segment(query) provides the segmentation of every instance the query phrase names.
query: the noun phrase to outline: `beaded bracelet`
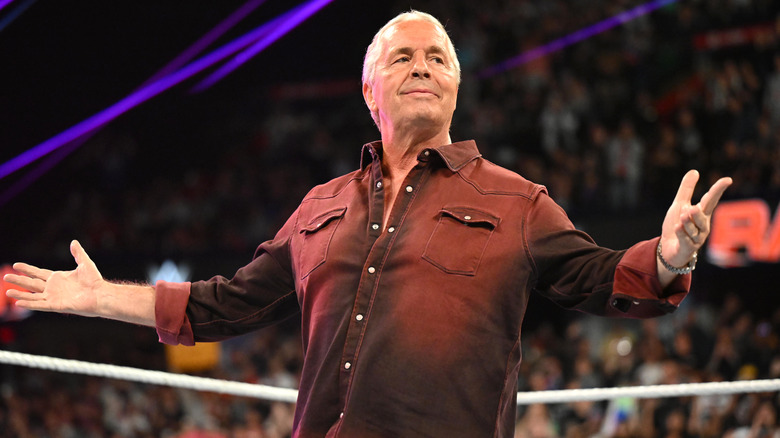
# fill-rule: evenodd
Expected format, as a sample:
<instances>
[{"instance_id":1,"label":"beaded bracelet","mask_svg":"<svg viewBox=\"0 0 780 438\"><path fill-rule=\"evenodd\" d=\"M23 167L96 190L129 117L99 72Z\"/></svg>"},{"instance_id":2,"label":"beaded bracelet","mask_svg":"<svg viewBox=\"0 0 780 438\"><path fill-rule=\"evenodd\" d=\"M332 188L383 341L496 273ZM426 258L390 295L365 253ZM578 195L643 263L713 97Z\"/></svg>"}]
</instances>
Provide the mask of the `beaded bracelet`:
<instances>
[{"instance_id":1,"label":"beaded bracelet","mask_svg":"<svg viewBox=\"0 0 780 438\"><path fill-rule=\"evenodd\" d=\"M664 259L662 255L662 249L660 240L657 249L657 256L663 266L669 271L675 274L680 275L685 275L691 273L695 269L697 261L697 254L695 251L692 258L686 267L680 268L675 267L670 264Z\"/></svg>"}]
</instances>

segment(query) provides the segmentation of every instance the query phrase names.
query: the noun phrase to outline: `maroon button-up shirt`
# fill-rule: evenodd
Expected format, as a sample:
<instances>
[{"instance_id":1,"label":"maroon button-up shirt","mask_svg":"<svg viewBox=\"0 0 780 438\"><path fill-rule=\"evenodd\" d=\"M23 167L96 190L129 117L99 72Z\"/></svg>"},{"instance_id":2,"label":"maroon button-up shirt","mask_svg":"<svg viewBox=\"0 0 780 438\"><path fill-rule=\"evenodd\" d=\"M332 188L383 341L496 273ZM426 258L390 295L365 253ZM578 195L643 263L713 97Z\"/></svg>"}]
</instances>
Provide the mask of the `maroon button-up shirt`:
<instances>
[{"instance_id":1,"label":"maroon button-up shirt","mask_svg":"<svg viewBox=\"0 0 780 438\"><path fill-rule=\"evenodd\" d=\"M260 245L253 260L230 279L215 277L208 281L179 284L160 282L157 286L157 329L162 342L191 344L196 340L215 341L254 330L301 312L304 359L293 432L296 437L510 437L513 433L518 369L521 360L520 331L530 292L536 291L565 307L608 316L651 317L676 309L688 290L691 276L683 276L663 292L657 279L655 252L657 240L642 242L623 252L598 247L589 236L575 229L564 212L541 187L482 158L472 140L424 150L402 186L387 223L383 229L384 193L380 142L364 145L361 169L312 189L274 239Z\"/></svg>"}]
</instances>

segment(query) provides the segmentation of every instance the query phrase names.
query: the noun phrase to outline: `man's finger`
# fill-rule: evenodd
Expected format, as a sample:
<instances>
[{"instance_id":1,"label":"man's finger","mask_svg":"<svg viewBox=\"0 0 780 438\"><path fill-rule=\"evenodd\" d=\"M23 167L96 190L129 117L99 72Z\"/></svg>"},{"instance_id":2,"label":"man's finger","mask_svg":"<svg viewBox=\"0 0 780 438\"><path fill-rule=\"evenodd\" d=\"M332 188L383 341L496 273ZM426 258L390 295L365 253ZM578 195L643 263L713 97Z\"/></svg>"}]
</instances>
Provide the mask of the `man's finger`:
<instances>
[{"instance_id":1,"label":"man's finger","mask_svg":"<svg viewBox=\"0 0 780 438\"><path fill-rule=\"evenodd\" d=\"M26 275L30 277L42 279L48 279L51 275L53 271L36 267L28 264L19 262L13 264L13 269Z\"/></svg>"},{"instance_id":2,"label":"man's finger","mask_svg":"<svg viewBox=\"0 0 780 438\"><path fill-rule=\"evenodd\" d=\"M691 220L699 231L703 233L709 233L709 219L707 215L703 212L700 205L696 205L691 208L688 213Z\"/></svg>"},{"instance_id":3,"label":"man's finger","mask_svg":"<svg viewBox=\"0 0 780 438\"><path fill-rule=\"evenodd\" d=\"M688 233L685 227L681 223L677 225L674 231L678 241L678 252L681 254L686 254L685 260L690 260L690 255L698 249L699 245ZM686 262L682 262L679 266L681 266Z\"/></svg>"},{"instance_id":4,"label":"man's finger","mask_svg":"<svg viewBox=\"0 0 780 438\"><path fill-rule=\"evenodd\" d=\"M46 283L44 280L29 277L21 275L12 274L8 274L3 277L5 281L21 287L28 290L32 292L42 292L45 287Z\"/></svg>"},{"instance_id":5,"label":"man's finger","mask_svg":"<svg viewBox=\"0 0 780 438\"><path fill-rule=\"evenodd\" d=\"M79 266L84 265L95 266L94 263L80 244L77 240L73 240L70 245L71 254L72 254L76 262Z\"/></svg>"},{"instance_id":6,"label":"man's finger","mask_svg":"<svg viewBox=\"0 0 780 438\"><path fill-rule=\"evenodd\" d=\"M18 290L14 289L10 289L6 291L6 295L11 298L22 301L40 301L44 299L42 294L25 291Z\"/></svg>"},{"instance_id":7,"label":"man's finger","mask_svg":"<svg viewBox=\"0 0 780 438\"><path fill-rule=\"evenodd\" d=\"M43 311L52 311L53 309L50 303L46 301L42 300L36 300L20 299L13 304L18 307L30 310Z\"/></svg>"},{"instance_id":8,"label":"man's finger","mask_svg":"<svg viewBox=\"0 0 780 438\"><path fill-rule=\"evenodd\" d=\"M712 215L713 212L725 190L732 184L732 180L729 176L718 180L713 185L703 196L700 202L701 208L706 215Z\"/></svg>"},{"instance_id":9,"label":"man's finger","mask_svg":"<svg viewBox=\"0 0 780 438\"><path fill-rule=\"evenodd\" d=\"M691 238L695 242L697 237L700 233L700 231L696 224L692 219L688 218L688 220L683 221L682 224L687 236Z\"/></svg>"},{"instance_id":10,"label":"man's finger","mask_svg":"<svg viewBox=\"0 0 780 438\"><path fill-rule=\"evenodd\" d=\"M674 202L683 203L690 203L697 182L699 178L699 174L697 170L689 170L685 175L682 180L677 193L675 197Z\"/></svg>"}]
</instances>

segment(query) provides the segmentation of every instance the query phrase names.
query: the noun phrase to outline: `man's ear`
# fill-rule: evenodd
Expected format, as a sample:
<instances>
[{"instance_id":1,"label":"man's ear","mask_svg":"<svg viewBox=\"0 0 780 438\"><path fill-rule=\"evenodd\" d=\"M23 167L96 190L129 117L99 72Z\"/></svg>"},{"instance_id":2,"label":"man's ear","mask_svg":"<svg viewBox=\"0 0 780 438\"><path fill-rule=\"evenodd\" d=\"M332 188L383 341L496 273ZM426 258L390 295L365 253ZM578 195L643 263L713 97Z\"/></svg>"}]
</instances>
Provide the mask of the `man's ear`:
<instances>
[{"instance_id":1,"label":"man's ear","mask_svg":"<svg viewBox=\"0 0 780 438\"><path fill-rule=\"evenodd\" d=\"M374 114L377 110L376 103L373 95L373 91L369 83L365 82L362 87L363 96L369 110Z\"/></svg>"}]
</instances>

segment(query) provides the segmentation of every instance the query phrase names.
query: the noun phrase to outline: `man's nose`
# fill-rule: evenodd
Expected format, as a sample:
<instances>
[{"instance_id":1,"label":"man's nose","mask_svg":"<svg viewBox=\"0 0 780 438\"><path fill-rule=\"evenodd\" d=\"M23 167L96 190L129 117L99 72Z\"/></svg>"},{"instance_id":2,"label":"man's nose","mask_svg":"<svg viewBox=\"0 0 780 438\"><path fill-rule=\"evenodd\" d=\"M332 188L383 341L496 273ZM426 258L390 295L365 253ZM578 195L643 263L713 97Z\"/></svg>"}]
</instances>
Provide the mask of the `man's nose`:
<instances>
[{"instance_id":1,"label":"man's nose","mask_svg":"<svg viewBox=\"0 0 780 438\"><path fill-rule=\"evenodd\" d=\"M413 63L411 73L413 77L418 78L430 78L431 74L429 67L424 55L416 54L413 58Z\"/></svg>"}]
</instances>

